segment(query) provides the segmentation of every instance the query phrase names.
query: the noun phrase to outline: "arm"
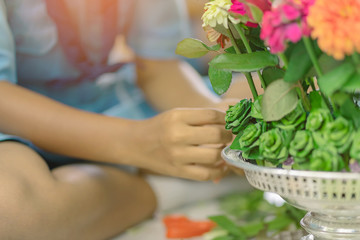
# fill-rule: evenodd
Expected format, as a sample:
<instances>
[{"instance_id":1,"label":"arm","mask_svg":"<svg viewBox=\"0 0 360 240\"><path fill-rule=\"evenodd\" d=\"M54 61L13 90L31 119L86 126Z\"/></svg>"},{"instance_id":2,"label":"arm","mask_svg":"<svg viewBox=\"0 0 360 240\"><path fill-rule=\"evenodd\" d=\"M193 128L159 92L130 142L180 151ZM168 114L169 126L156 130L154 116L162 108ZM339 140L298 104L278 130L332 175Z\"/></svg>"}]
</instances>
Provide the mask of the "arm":
<instances>
[{"instance_id":1,"label":"arm","mask_svg":"<svg viewBox=\"0 0 360 240\"><path fill-rule=\"evenodd\" d=\"M156 60L140 58L138 56L137 61L137 84L142 89L145 96L150 103L159 111L163 111L179 107L206 107L218 109L222 111L226 111L230 105L234 105L242 98L243 98L251 95L245 81L235 87L241 91L239 92L231 93L220 97L209 90L208 86L205 85L204 81L195 69L186 62L174 59L175 60Z\"/></svg>"},{"instance_id":2,"label":"arm","mask_svg":"<svg viewBox=\"0 0 360 240\"><path fill-rule=\"evenodd\" d=\"M200 75L187 63L179 60L154 60L141 58L137 58L137 83L144 93L149 102L156 108L161 111L167 110L176 107L212 107L219 103L221 99L209 90L202 80Z\"/></svg>"},{"instance_id":3,"label":"arm","mask_svg":"<svg viewBox=\"0 0 360 240\"><path fill-rule=\"evenodd\" d=\"M115 160L107 156L106 152L110 152L111 144L116 139L123 141L122 137L131 135L130 129L135 128L136 122L120 119L115 119L75 109L62 104L21 87L10 83L6 81L0 81L0 95L2 99L0 102L0 131L4 133L15 135L28 139L41 148L55 153L92 160L115 162ZM132 146L131 139L127 138L124 142ZM119 159L126 157L119 154ZM116 132L112 129L119 129ZM124 133L118 135L117 132ZM127 153L120 150L119 152Z\"/></svg>"},{"instance_id":4,"label":"arm","mask_svg":"<svg viewBox=\"0 0 360 240\"><path fill-rule=\"evenodd\" d=\"M134 121L110 117L78 110L49 99L38 94L3 80L0 84L0 95L2 99L0 103L0 132L16 135L30 140L39 147L52 152L69 156L98 161L136 166L167 175L199 180L215 179L223 175L225 170L217 165L221 160L220 153L223 146L231 140L231 134L223 128L224 120L224 114L215 110L203 109L179 109L166 112L148 120L140 121ZM223 144L217 148L200 147L207 144Z\"/></svg>"}]
</instances>

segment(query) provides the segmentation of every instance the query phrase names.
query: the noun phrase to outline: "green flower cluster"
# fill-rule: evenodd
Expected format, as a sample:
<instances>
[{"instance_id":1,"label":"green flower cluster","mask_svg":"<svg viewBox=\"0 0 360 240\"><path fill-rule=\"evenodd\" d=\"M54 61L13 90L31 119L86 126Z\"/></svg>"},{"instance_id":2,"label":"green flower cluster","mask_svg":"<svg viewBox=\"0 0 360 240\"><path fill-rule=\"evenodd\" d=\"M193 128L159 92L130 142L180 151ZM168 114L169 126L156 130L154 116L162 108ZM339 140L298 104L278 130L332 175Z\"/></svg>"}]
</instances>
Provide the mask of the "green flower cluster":
<instances>
[{"instance_id":1,"label":"green flower cluster","mask_svg":"<svg viewBox=\"0 0 360 240\"><path fill-rule=\"evenodd\" d=\"M232 132L237 135L231 147L242 151L242 157L249 159L256 160L258 164L264 164L268 162L275 166L282 167L290 164L292 169L301 170L328 171L339 171L350 168L348 162L356 160L360 166L360 130L356 130L352 120L345 118L340 114L333 114L325 108L318 107L313 109L307 114L300 100L294 110L278 121L266 122L263 119L261 109L263 97L259 96L254 102L244 99L234 106L230 106L226 114L226 129L232 129Z\"/></svg>"}]
</instances>

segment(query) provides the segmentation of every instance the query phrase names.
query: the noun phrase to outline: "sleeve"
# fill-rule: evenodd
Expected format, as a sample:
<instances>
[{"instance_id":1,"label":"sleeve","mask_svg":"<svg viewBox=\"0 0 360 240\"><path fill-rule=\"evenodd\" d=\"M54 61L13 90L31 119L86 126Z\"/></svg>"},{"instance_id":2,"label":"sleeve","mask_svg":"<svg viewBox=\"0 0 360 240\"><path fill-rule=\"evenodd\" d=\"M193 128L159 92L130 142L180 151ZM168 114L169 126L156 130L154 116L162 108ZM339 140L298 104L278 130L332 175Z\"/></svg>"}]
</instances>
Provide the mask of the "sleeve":
<instances>
[{"instance_id":1,"label":"sleeve","mask_svg":"<svg viewBox=\"0 0 360 240\"><path fill-rule=\"evenodd\" d=\"M16 82L16 75L15 54L15 50L14 43L12 35L7 19L6 7L4 1L5 0L0 0L0 81L5 80L10 81L14 83Z\"/></svg>"},{"instance_id":2,"label":"sleeve","mask_svg":"<svg viewBox=\"0 0 360 240\"><path fill-rule=\"evenodd\" d=\"M134 12L130 18L132 19L131 26L128 32L128 43L138 56L156 59L165 59L176 58L175 50L178 42L187 37L190 36L190 31L188 15L185 0L137 0L134 7Z\"/></svg>"}]
</instances>

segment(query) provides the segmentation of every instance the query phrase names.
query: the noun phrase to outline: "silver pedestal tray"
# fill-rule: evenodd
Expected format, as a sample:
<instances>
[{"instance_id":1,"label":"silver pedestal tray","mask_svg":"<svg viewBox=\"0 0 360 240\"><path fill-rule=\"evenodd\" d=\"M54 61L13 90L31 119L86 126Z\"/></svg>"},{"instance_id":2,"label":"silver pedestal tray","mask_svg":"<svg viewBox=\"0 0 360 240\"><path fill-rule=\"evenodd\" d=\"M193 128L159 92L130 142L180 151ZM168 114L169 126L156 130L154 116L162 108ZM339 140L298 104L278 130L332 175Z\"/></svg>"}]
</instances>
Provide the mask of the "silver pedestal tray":
<instances>
[{"instance_id":1,"label":"silver pedestal tray","mask_svg":"<svg viewBox=\"0 0 360 240\"><path fill-rule=\"evenodd\" d=\"M232 150L228 147L222 151L222 156L226 162L234 167L243 169L248 180L251 185L256 188L265 191L277 193L287 202L295 207L308 211L304 218L300 221L301 225L310 235L300 238L303 240L334 240L353 239L360 240L360 174L356 173L342 172L326 172L306 171L290 170L258 166L248 162L241 157L241 152Z\"/></svg>"}]
</instances>

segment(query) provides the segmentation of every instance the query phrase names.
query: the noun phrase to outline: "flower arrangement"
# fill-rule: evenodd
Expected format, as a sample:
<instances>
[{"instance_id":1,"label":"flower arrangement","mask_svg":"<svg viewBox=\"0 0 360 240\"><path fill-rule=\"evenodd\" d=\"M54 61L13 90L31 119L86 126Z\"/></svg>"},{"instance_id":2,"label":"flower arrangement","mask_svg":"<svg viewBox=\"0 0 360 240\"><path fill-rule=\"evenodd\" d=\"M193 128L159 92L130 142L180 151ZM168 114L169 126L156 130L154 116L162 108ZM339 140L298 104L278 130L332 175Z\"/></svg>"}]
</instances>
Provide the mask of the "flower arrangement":
<instances>
[{"instance_id":1,"label":"flower arrangement","mask_svg":"<svg viewBox=\"0 0 360 240\"><path fill-rule=\"evenodd\" d=\"M214 91L220 95L226 92L231 84L233 71L244 73L252 93L253 99L244 99L228 109L226 113L226 129L231 130L236 136L230 148L242 151L243 157L261 166L272 166L300 170L325 171L351 171L360 172L360 111L359 106L360 90L360 0L224 0L209 0L205 5L205 11L202 17L204 29L209 40L216 43L210 47L198 39L187 38L179 43L176 52L184 57L195 58L203 56L209 52L218 53L209 63L209 77ZM256 73L265 92L259 96L254 85L253 77Z\"/></svg>"}]
</instances>

